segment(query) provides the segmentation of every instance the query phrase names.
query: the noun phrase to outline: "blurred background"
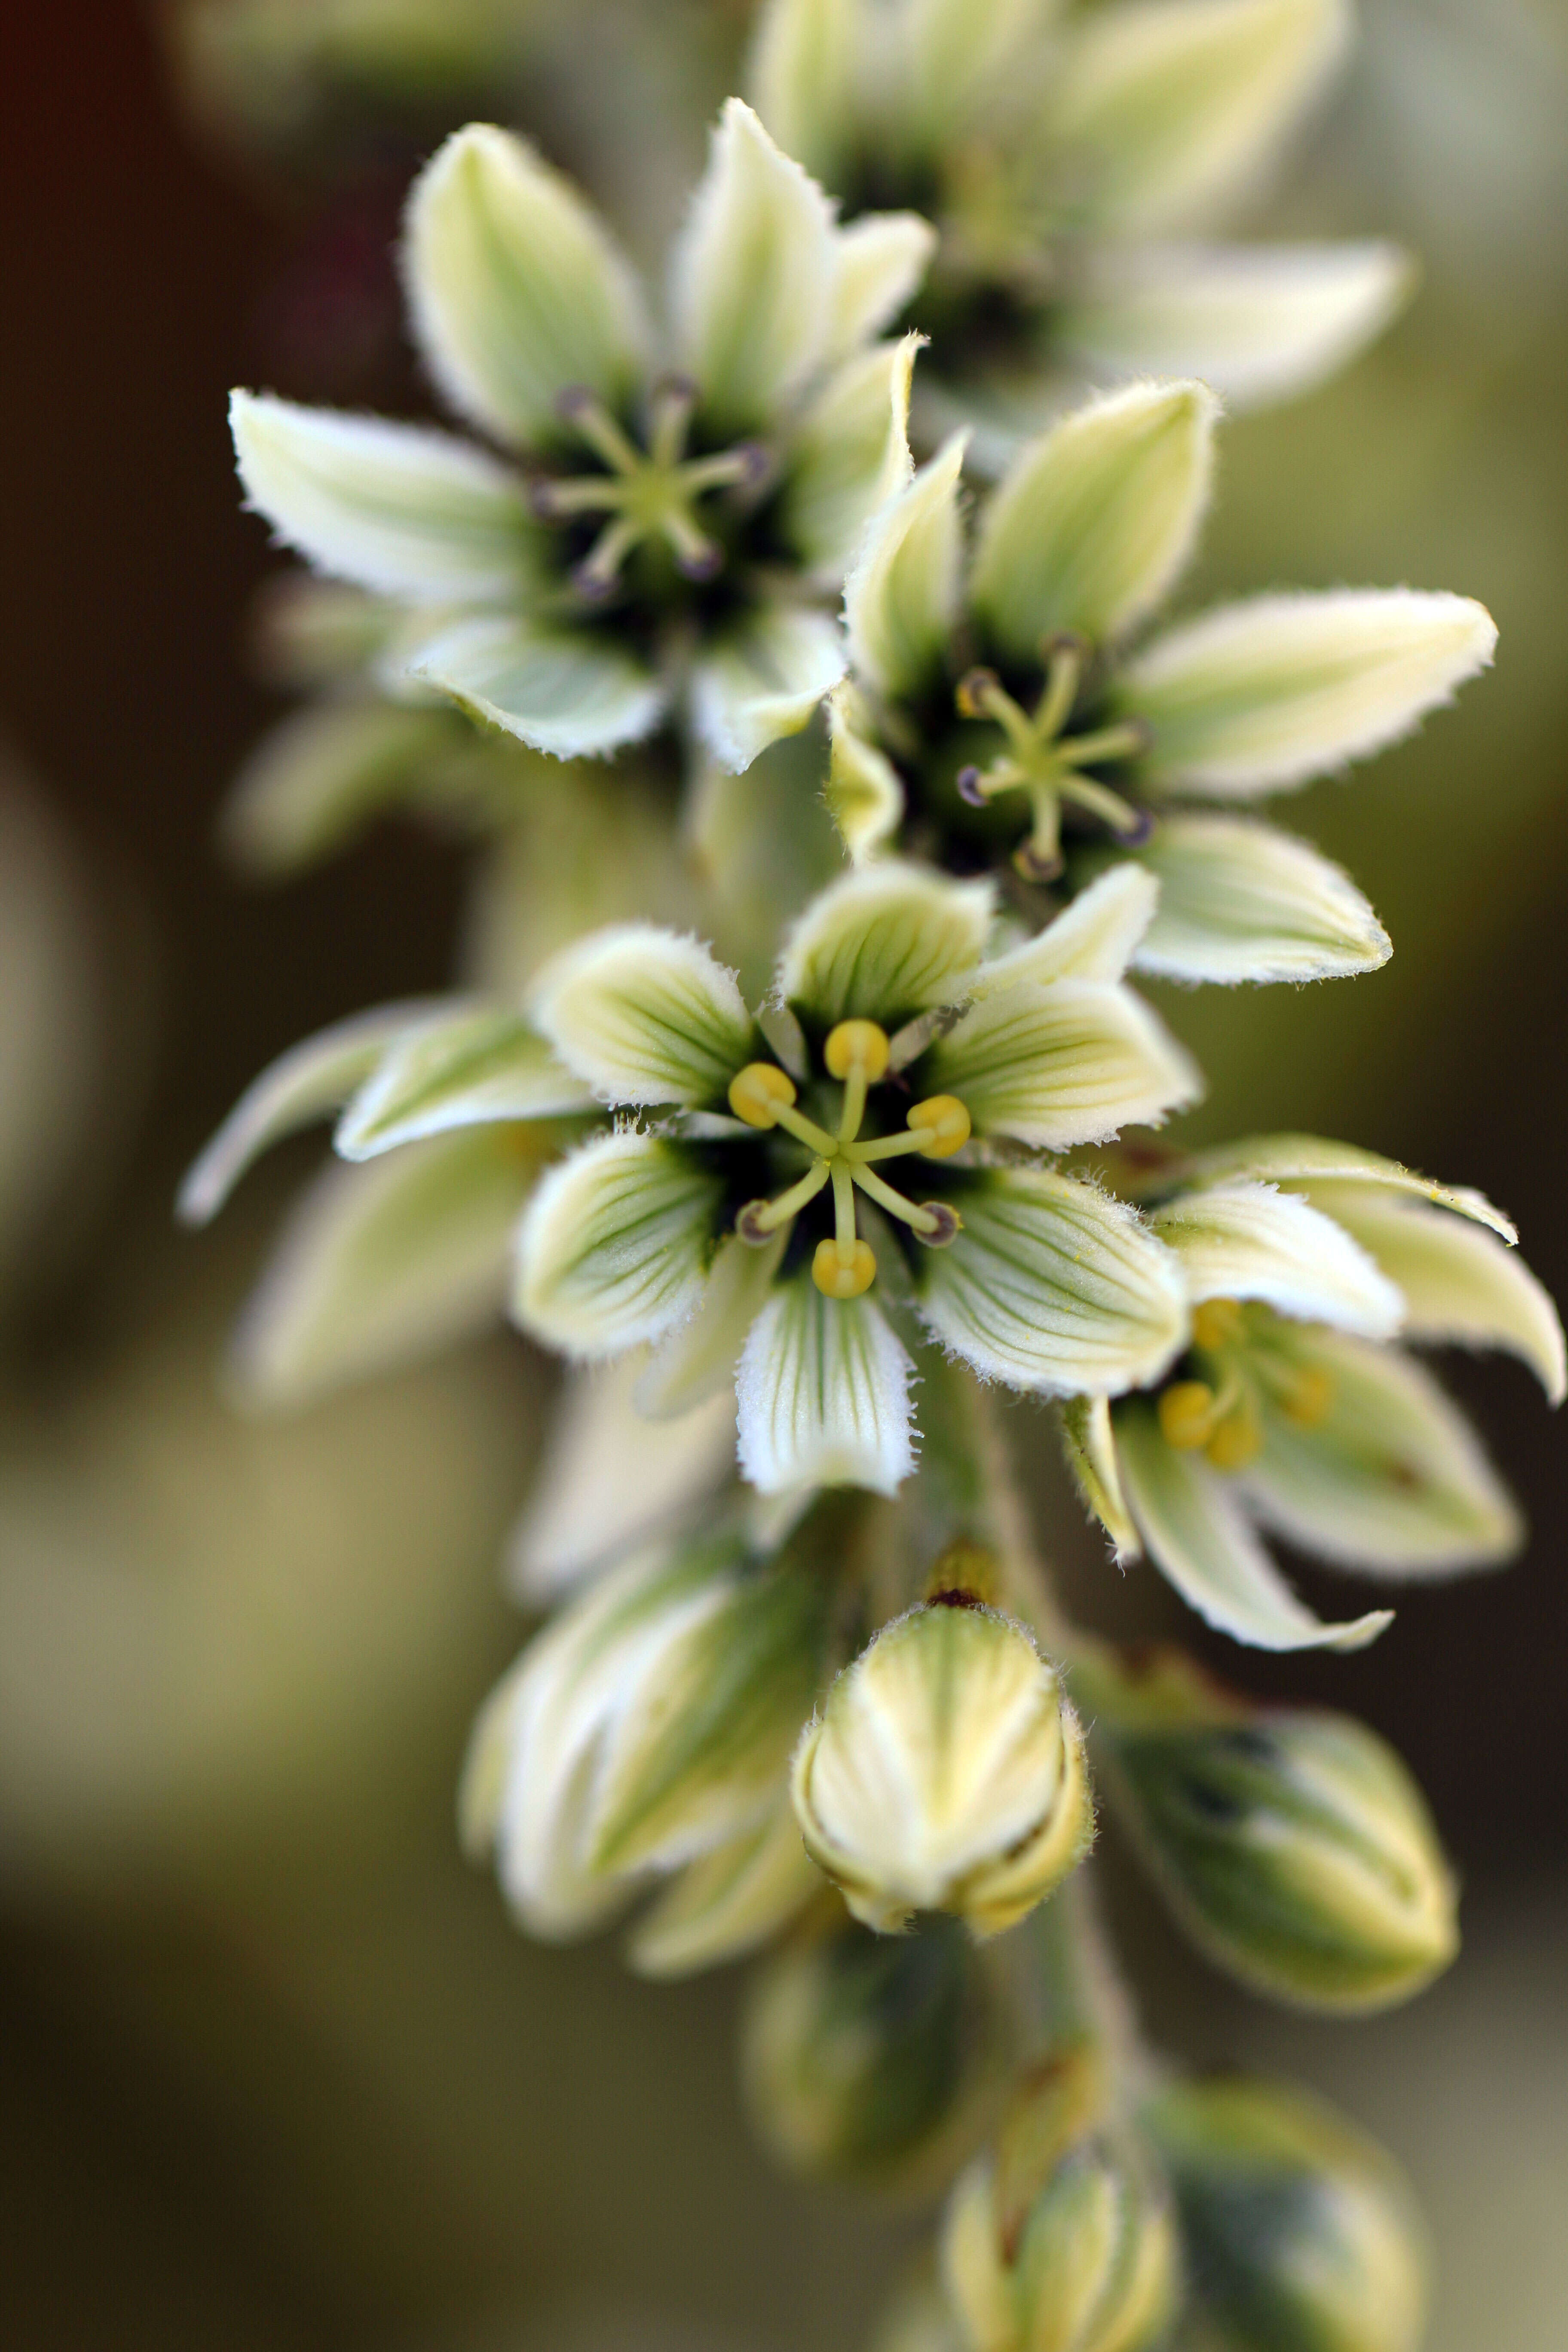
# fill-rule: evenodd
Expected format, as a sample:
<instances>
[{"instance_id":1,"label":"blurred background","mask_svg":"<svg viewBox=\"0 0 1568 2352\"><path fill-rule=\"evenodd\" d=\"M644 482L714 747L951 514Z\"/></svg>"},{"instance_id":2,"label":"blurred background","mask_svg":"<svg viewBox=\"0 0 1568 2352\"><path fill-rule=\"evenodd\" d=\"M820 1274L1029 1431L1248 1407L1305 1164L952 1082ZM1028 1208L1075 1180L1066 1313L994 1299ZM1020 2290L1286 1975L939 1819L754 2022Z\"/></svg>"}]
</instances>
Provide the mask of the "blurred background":
<instances>
[{"instance_id":1,"label":"blurred background","mask_svg":"<svg viewBox=\"0 0 1568 2352\"><path fill-rule=\"evenodd\" d=\"M0 655L0 2337L35 2348L460 2347L491 2352L849 2352L912 2231L909 2217L781 2182L749 2145L733 2081L734 1974L663 1990L632 1981L609 1943L563 1954L524 1944L454 1849L451 1793L471 1712L519 1640L495 1562L527 1481L548 1374L504 1337L279 1422L240 1419L220 1392L221 1344L314 1145L282 1155L210 1235L176 1237L169 1203L181 1167L259 1065L307 1030L381 998L438 987L451 968L466 877L461 846L392 824L322 872L271 894L238 884L214 847L215 815L240 758L283 706L258 685L247 644L249 600L277 560L237 505L223 414L230 383L405 412L425 404L402 334L388 247L410 170L442 131L475 113L522 123L615 207L651 186L630 233L656 250L743 36L745 7L693 0L191 0L182 8L103 1L16 13L0 97L8 349L0 390L6 623ZM1219 507L1194 595L1279 583L1447 586L1484 599L1502 630L1498 667L1415 742L1283 813L1354 868L1398 944L1370 981L1164 1002L1215 1080L1194 1132L1286 1126L1343 1134L1491 1193L1516 1215L1541 1275L1567 1297L1568 918L1568 13L1561 0L1363 0L1363 45L1264 223L1290 232L1390 231L1423 257L1422 294L1390 339L1327 393L1226 428ZM1370 1654L1324 1664L1245 1661L1249 1686L1353 1706L1394 1738L1422 1779L1467 1882L1467 1954L1437 1989L1394 2018L1354 2027L1282 2020L1189 1960L1108 1853L1111 1887L1152 2031L1194 2056L1266 2062L1342 2097L1411 2168L1435 2227L1441 2284L1432 2352L1536 2352L1568 2331L1568 1774L1563 1766L1568 1455L1522 1370L1458 1362L1451 1374L1531 1510L1531 1550L1506 1573L1413 1595ZM1173 1623L1149 1574L1111 1572L1044 1493L1075 1607L1116 1634Z\"/></svg>"}]
</instances>

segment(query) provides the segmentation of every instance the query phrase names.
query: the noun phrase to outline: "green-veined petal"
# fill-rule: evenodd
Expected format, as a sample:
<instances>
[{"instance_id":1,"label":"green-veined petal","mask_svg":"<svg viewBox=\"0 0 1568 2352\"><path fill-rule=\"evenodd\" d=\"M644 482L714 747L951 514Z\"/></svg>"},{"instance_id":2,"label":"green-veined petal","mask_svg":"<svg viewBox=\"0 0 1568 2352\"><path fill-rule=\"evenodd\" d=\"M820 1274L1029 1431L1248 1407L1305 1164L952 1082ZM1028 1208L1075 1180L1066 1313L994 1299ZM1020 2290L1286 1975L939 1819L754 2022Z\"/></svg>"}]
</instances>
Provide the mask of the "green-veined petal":
<instances>
[{"instance_id":1,"label":"green-veined petal","mask_svg":"<svg viewBox=\"0 0 1568 2352\"><path fill-rule=\"evenodd\" d=\"M860 27L860 0L772 0L760 11L748 79L758 113L781 147L826 184L833 184L853 136L858 105L855 71Z\"/></svg>"},{"instance_id":2,"label":"green-veined petal","mask_svg":"<svg viewBox=\"0 0 1568 2352\"><path fill-rule=\"evenodd\" d=\"M822 1877L805 1852L795 1814L786 1794L761 1825L689 1864L643 1915L627 1943L627 1958L637 1974L658 1979L673 1979L742 1957L770 1942L822 1888Z\"/></svg>"},{"instance_id":3,"label":"green-veined petal","mask_svg":"<svg viewBox=\"0 0 1568 2352\"><path fill-rule=\"evenodd\" d=\"M699 941L650 925L627 923L600 931L562 951L538 976L529 995L531 1017L564 1063L609 1102L621 1105L680 1104L690 1108L721 1106L731 1080L750 1056L754 1029L733 975Z\"/></svg>"},{"instance_id":4,"label":"green-veined petal","mask_svg":"<svg viewBox=\"0 0 1568 2352\"><path fill-rule=\"evenodd\" d=\"M1511 1222L1474 1188L1446 1186L1359 1147L1304 1135L1280 1134L1250 1138L1193 1155L1182 1170L1183 1180L1250 1177L1288 1186L1315 1184L1322 1181L1347 1181L1413 1194L1489 1227L1509 1244L1517 1243L1518 1234Z\"/></svg>"},{"instance_id":5,"label":"green-veined petal","mask_svg":"<svg viewBox=\"0 0 1568 2352\"><path fill-rule=\"evenodd\" d=\"M845 587L845 616L854 669L868 684L891 698L911 692L926 683L942 661L959 604L962 537L959 486L968 436L956 434L872 523Z\"/></svg>"},{"instance_id":6,"label":"green-veined petal","mask_svg":"<svg viewBox=\"0 0 1568 2352\"><path fill-rule=\"evenodd\" d=\"M1034 938L986 961L971 993L977 999L1026 981L1043 984L1065 979L1110 983L1121 981L1152 920L1160 897L1159 884L1138 865L1124 861L1110 866L1086 887Z\"/></svg>"},{"instance_id":7,"label":"green-veined petal","mask_svg":"<svg viewBox=\"0 0 1568 2352\"><path fill-rule=\"evenodd\" d=\"M662 1344L637 1384L637 1409L650 1419L677 1421L681 1427L693 1410L721 1391L732 1391L737 1364L751 1328L764 1307L788 1238L786 1228L760 1248L732 1234L721 1242L697 1312Z\"/></svg>"},{"instance_id":8,"label":"green-veined petal","mask_svg":"<svg viewBox=\"0 0 1568 2352\"><path fill-rule=\"evenodd\" d=\"M1264 1301L1284 1316L1332 1325L1373 1339L1388 1338L1400 1328L1404 1311L1403 1296L1367 1253L1335 1222L1299 1196L1258 1182L1233 1181L1182 1194L1152 1213L1151 1223L1181 1260L1191 1300L1231 1298Z\"/></svg>"},{"instance_id":9,"label":"green-veined petal","mask_svg":"<svg viewBox=\"0 0 1568 2352\"><path fill-rule=\"evenodd\" d=\"M818 894L793 927L781 955L776 994L827 1027L850 1016L875 1019L891 1029L908 1015L960 1000L982 954L994 909L994 890L988 880L960 884L912 865L889 860L853 871Z\"/></svg>"},{"instance_id":10,"label":"green-veined petal","mask_svg":"<svg viewBox=\"0 0 1568 2352\"><path fill-rule=\"evenodd\" d=\"M841 630L828 615L778 605L765 606L746 624L702 654L693 666L691 694L693 725L700 740L719 764L735 772L743 772L769 745L805 728L825 696L843 677L847 656Z\"/></svg>"},{"instance_id":11,"label":"green-veined petal","mask_svg":"<svg viewBox=\"0 0 1568 2352\"><path fill-rule=\"evenodd\" d=\"M1190 1058L1141 999L1121 985L1066 979L1043 987L1029 983L988 992L931 1048L919 1069L921 1088L962 1098L978 1132L1005 1134L1050 1151L1105 1139L1128 1124L1157 1123L1173 1109L1195 1100L1203 1082Z\"/></svg>"},{"instance_id":12,"label":"green-veined petal","mask_svg":"<svg viewBox=\"0 0 1568 2352\"><path fill-rule=\"evenodd\" d=\"M551 1171L534 1193L518 1235L512 1314L525 1331L574 1357L586 1360L616 1355L640 1341L659 1339L693 1311L700 1300L722 1189L678 1143L641 1133L625 1131L594 1140Z\"/></svg>"},{"instance_id":13,"label":"green-veined petal","mask_svg":"<svg viewBox=\"0 0 1568 2352\"><path fill-rule=\"evenodd\" d=\"M907 436L910 373L920 338L910 334L895 344L879 345L843 364L806 411L795 444L780 508L779 529L815 574L836 583L843 578L874 515L908 482L911 468Z\"/></svg>"},{"instance_id":14,"label":"green-veined petal","mask_svg":"<svg viewBox=\"0 0 1568 2352\"><path fill-rule=\"evenodd\" d=\"M1122 1489L1109 1399L1079 1396L1064 1400L1060 1411L1062 1435L1068 1465L1081 1499L1110 1538L1118 1561L1137 1558L1142 1548Z\"/></svg>"},{"instance_id":15,"label":"green-veined petal","mask_svg":"<svg viewBox=\"0 0 1568 2352\"><path fill-rule=\"evenodd\" d=\"M558 1062L547 1043L518 1014L493 1007L463 1004L439 1022L425 1023L406 1037L395 1040L345 1109L334 1133L334 1148L345 1160L364 1160L408 1142L459 1127L557 1118L594 1108L594 1097L585 1086Z\"/></svg>"},{"instance_id":16,"label":"green-veined petal","mask_svg":"<svg viewBox=\"0 0 1568 2352\"><path fill-rule=\"evenodd\" d=\"M741 1360L737 1381L740 1461L745 1476L764 1494L784 1493L806 1486L852 1484L890 1496L914 1467L910 1388L913 1367L903 1348L871 1299L828 1300L804 1271L774 1293L753 1326Z\"/></svg>"},{"instance_id":17,"label":"green-veined petal","mask_svg":"<svg viewBox=\"0 0 1568 2352\"><path fill-rule=\"evenodd\" d=\"M1388 960L1393 945L1366 899L1342 870L1297 837L1247 820L1209 815L1174 815L1163 820L1135 856L1159 883L1159 908L1133 958L1138 969L1187 982L1299 982L1373 971Z\"/></svg>"},{"instance_id":18,"label":"green-veined petal","mask_svg":"<svg viewBox=\"0 0 1568 2352\"><path fill-rule=\"evenodd\" d=\"M664 685L635 656L606 635L531 624L499 614L454 624L411 654L407 667L412 677L448 696L469 714L556 758L601 757L649 735L664 714L668 698Z\"/></svg>"}]
</instances>

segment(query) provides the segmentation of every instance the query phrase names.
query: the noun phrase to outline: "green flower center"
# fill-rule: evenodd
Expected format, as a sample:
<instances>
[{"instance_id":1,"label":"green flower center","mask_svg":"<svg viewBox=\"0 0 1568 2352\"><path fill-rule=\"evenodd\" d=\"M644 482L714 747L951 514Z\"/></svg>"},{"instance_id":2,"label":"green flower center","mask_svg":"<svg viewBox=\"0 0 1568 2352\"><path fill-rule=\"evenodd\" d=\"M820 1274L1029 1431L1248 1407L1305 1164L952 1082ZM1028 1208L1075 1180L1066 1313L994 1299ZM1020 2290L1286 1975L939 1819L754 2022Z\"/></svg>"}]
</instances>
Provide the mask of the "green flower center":
<instances>
[{"instance_id":1,"label":"green flower center","mask_svg":"<svg viewBox=\"0 0 1568 2352\"><path fill-rule=\"evenodd\" d=\"M964 766L955 779L958 793L972 805L985 806L1003 793L1024 793L1032 811L1031 832L1015 855L1015 863L1026 879L1042 884L1056 879L1063 870L1060 833L1062 805L1070 804L1106 825L1119 844L1131 847L1147 838L1152 824L1148 814L1084 771L1089 766L1134 757L1148 748L1147 730L1140 720L1121 721L1076 737L1065 733L1079 691L1089 650L1081 638L1065 634L1047 642L1046 683L1032 713L1025 710L990 668L971 669L956 688L957 709L964 718L988 719L1002 730L1006 746L988 767Z\"/></svg>"},{"instance_id":2,"label":"green flower center","mask_svg":"<svg viewBox=\"0 0 1568 2352\"><path fill-rule=\"evenodd\" d=\"M1215 1298L1194 1309L1190 1355L1195 1361L1193 1374L1167 1383L1158 1394L1157 1410L1162 1433L1170 1445L1183 1451L1202 1450L1212 1466L1225 1473L1243 1470L1258 1458L1264 1447L1263 1407L1267 1402L1303 1428L1321 1423L1333 1402L1333 1381L1325 1367L1295 1361L1267 1342L1278 1320L1267 1307L1246 1308L1235 1299Z\"/></svg>"}]
</instances>

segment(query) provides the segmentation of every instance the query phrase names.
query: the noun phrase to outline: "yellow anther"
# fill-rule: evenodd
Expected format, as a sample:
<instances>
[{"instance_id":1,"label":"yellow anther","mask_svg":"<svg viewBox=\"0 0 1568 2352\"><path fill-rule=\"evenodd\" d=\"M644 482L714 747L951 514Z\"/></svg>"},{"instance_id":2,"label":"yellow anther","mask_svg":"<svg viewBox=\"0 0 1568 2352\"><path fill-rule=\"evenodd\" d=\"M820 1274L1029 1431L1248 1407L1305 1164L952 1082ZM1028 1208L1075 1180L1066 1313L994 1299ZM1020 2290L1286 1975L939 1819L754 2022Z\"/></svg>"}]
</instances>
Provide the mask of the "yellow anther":
<instances>
[{"instance_id":1,"label":"yellow anther","mask_svg":"<svg viewBox=\"0 0 1568 2352\"><path fill-rule=\"evenodd\" d=\"M1220 1297L1205 1301L1194 1310L1192 1324L1193 1341L1195 1346L1209 1350L1217 1349L1240 1339L1245 1328L1242 1307L1235 1299Z\"/></svg>"},{"instance_id":2,"label":"yellow anther","mask_svg":"<svg viewBox=\"0 0 1568 2352\"><path fill-rule=\"evenodd\" d=\"M1334 1401L1335 1386L1332 1374L1324 1367L1318 1365L1303 1365L1294 1369L1279 1397L1281 1408L1288 1417L1299 1425L1310 1428L1319 1425L1328 1415Z\"/></svg>"},{"instance_id":3,"label":"yellow anther","mask_svg":"<svg viewBox=\"0 0 1568 2352\"><path fill-rule=\"evenodd\" d=\"M1167 1444L1179 1450L1192 1450L1205 1445L1215 1430L1217 1402L1215 1392L1205 1382L1182 1380L1169 1385L1158 1394L1157 1410L1162 1433Z\"/></svg>"},{"instance_id":4,"label":"yellow anther","mask_svg":"<svg viewBox=\"0 0 1568 2352\"><path fill-rule=\"evenodd\" d=\"M773 1129L777 1123L778 1109L790 1108L796 1100L796 1087L786 1073L774 1065L758 1062L746 1066L729 1085L728 1098L732 1113L746 1124L759 1129Z\"/></svg>"},{"instance_id":5,"label":"yellow anther","mask_svg":"<svg viewBox=\"0 0 1568 2352\"><path fill-rule=\"evenodd\" d=\"M876 1259L868 1244L858 1239L846 1245L831 1238L819 1241L813 1256L812 1276L818 1289L830 1298L845 1300L861 1296L871 1286L876 1276Z\"/></svg>"},{"instance_id":6,"label":"yellow anther","mask_svg":"<svg viewBox=\"0 0 1568 2352\"><path fill-rule=\"evenodd\" d=\"M1263 1449L1263 1433L1257 1410L1249 1398L1243 1396L1217 1423L1204 1448L1206 1458L1213 1467L1223 1473L1235 1473L1248 1467L1258 1457Z\"/></svg>"},{"instance_id":7,"label":"yellow anther","mask_svg":"<svg viewBox=\"0 0 1568 2352\"><path fill-rule=\"evenodd\" d=\"M971 1117L962 1100L949 1094L928 1098L913 1106L907 1114L907 1128L923 1138L919 1147L921 1156L941 1159L952 1156L968 1141L972 1131Z\"/></svg>"},{"instance_id":8,"label":"yellow anther","mask_svg":"<svg viewBox=\"0 0 1568 2352\"><path fill-rule=\"evenodd\" d=\"M847 1080L853 1071L858 1071L869 1084L881 1080L889 1066L889 1042L885 1031L876 1023L864 1019L849 1019L837 1024L828 1034L824 1046L824 1062L829 1076L839 1081Z\"/></svg>"}]
</instances>

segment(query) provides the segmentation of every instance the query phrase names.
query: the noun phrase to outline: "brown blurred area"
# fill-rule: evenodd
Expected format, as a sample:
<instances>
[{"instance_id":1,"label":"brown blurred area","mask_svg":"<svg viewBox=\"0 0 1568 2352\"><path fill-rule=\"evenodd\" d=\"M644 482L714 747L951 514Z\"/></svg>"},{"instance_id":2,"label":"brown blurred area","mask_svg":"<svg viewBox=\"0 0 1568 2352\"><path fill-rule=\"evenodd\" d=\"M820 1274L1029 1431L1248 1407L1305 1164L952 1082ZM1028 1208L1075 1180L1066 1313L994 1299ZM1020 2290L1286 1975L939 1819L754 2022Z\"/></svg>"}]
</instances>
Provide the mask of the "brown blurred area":
<instances>
[{"instance_id":1,"label":"brown blurred area","mask_svg":"<svg viewBox=\"0 0 1568 2352\"><path fill-rule=\"evenodd\" d=\"M161 1623L191 1595L206 1645L193 1664L160 1635L142 1718L94 1714L145 1632L113 1560L57 1622L51 1668L77 1698L84 1741L47 1785L24 1737L1 1732L0 1987L0 2341L49 2352L432 2345L663 2349L614 2315L648 2310L697 2331L668 2345L846 2347L858 2341L904 2225L779 2183L747 2144L732 2080L733 1980L637 1987L608 1944L565 1955L527 1947L453 1851L450 1794L470 1713L517 1639L493 1564L527 1472L541 1372L505 1339L268 1434L229 1423L216 1385L219 1346L299 1157L217 1237L175 1238L168 1207L179 1168L264 1060L338 1013L441 983L461 899L457 853L395 828L281 894L248 892L223 872L211 839L226 778L275 708L247 672L245 608L273 558L237 500L223 408L233 381L363 404L416 396L379 257L405 156L307 219L200 144L173 102L166 58L136 0L14 11L0 100L0 222L9 332L0 389L5 628L0 635L0 725L107 904L102 992L127 1068L149 1059L135 1113L104 1132L100 1190L70 1262L37 1282L5 1338L4 1477L33 1482L3 1530L37 1527L46 1584L128 1511L144 1559L207 1540L211 1575L170 1559ZM1480 595L1503 631L1499 669L1415 744L1300 804L1303 824L1356 870L1400 947L1385 973L1342 987L1165 1006L1222 1078L1204 1126L1323 1128L1488 1191L1519 1218L1534 1266L1568 1297L1563 1081L1568 1070L1568 744L1565 249L1479 311L1442 268L1387 351L1303 409L1233 426L1204 585L1406 579ZM1535 2256L1507 2233L1568 2186L1563 2037L1542 2039L1562 1979L1568 1833L1562 1659L1568 1651L1568 1483L1560 1427L1511 1364L1455 1365L1452 1377L1528 1504L1531 1552L1505 1573L1408 1596L1391 1634L1363 1657L1285 1664L1211 1654L1251 1688L1328 1698L1386 1729L1417 1769L1468 1881L1475 1957L1406 2018L1363 2028L1285 2027L1179 1957L1140 1897L1126 1898L1153 2021L1205 2054L1260 2055L1332 2086L1415 2166L1458 2268L1437 2343L1479 2352L1470 2272ZM1141 1576L1121 1584L1064 1536L1076 1591L1112 1632L1176 1623ZM290 1497L321 1493L337 1517L319 1556L289 1557ZM1335 226L1335 163L1365 151L1328 142L1300 199L1304 223ZM1401 189L1362 178L1353 226L1401 227ZM81 1514L65 1550L51 1470ZM215 1530L255 1538L231 1569Z\"/></svg>"}]
</instances>

